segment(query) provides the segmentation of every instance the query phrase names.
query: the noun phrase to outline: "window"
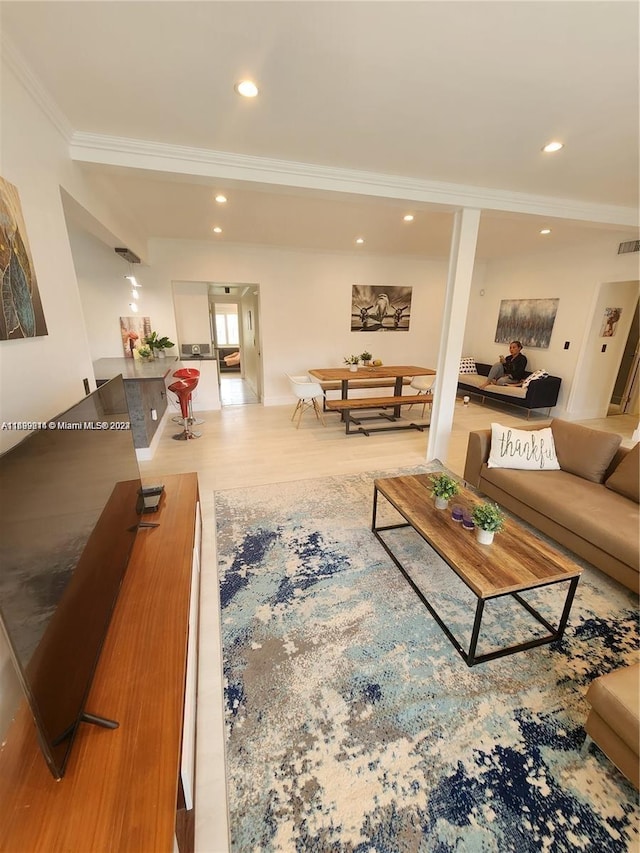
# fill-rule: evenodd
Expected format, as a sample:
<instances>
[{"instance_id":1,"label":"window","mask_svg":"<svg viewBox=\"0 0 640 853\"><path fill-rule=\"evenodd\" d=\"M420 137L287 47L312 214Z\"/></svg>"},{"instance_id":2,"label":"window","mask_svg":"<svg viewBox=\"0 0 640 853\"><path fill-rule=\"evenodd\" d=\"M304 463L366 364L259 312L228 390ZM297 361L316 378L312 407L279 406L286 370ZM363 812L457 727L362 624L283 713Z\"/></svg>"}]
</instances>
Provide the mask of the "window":
<instances>
[{"instance_id":1,"label":"window","mask_svg":"<svg viewBox=\"0 0 640 853\"><path fill-rule=\"evenodd\" d=\"M215 317L217 344L219 346L240 346L239 334L238 309L237 305L223 304L215 305Z\"/></svg>"}]
</instances>

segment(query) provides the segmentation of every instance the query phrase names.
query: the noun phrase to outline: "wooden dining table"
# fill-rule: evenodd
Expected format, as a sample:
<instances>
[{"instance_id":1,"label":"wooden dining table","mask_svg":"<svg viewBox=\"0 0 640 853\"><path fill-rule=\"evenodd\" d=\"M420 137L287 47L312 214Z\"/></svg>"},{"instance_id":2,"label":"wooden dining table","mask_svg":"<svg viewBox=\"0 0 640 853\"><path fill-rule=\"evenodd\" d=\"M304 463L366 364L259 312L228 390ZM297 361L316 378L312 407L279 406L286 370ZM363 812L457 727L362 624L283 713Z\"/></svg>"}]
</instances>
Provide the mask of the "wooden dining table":
<instances>
[{"instance_id":1,"label":"wooden dining table","mask_svg":"<svg viewBox=\"0 0 640 853\"><path fill-rule=\"evenodd\" d=\"M404 377L435 375L436 371L430 368L408 365L392 365L368 366L361 366L355 371L351 371L348 367L336 368L320 368L308 370L308 374L321 382L340 381L341 385L341 399L348 399L349 383L354 380L371 379L395 379L394 396L401 396ZM394 412L395 416L399 417L400 413L399 406ZM376 387L373 381L369 387Z\"/></svg>"},{"instance_id":2,"label":"wooden dining table","mask_svg":"<svg viewBox=\"0 0 640 853\"><path fill-rule=\"evenodd\" d=\"M309 375L317 378L320 382L329 381L341 381L342 399L348 399L349 382L354 380L369 379L384 379L395 378L394 396L401 396L404 377L435 375L436 371L430 368L415 366L379 365L381 366L359 366L357 371L351 371L348 367L338 368L321 368L308 370ZM375 387L375 383L371 383L371 387Z\"/></svg>"}]
</instances>

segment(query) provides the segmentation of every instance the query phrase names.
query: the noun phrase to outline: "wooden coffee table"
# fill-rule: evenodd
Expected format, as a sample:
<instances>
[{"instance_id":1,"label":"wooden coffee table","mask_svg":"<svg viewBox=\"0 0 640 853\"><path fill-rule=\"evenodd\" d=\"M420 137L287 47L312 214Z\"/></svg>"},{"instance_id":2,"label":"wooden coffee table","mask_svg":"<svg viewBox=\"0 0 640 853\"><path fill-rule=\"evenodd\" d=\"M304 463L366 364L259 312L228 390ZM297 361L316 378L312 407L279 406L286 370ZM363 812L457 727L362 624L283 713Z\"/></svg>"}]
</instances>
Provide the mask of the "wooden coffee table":
<instances>
[{"instance_id":1,"label":"wooden coffee table","mask_svg":"<svg viewBox=\"0 0 640 853\"><path fill-rule=\"evenodd\" d=\"M559 640L563 636L582 569L570 559L528 531L515 520L507 519L504 526L491 545L479 545L474 532L462 529L461 524L452 520L450 510L436 510L432 496L429 474L379 479L374 480L372 531L464 660L470 666ZM411 527L436 551L478 599L468 651L464 649L381 536L382 531ZM481 654L476 654L485 602L507 595L511 596L550 632L543 636ZM568 587L559 624L554 627L519 593L568 581ZM405 520L401 523L382 526L377 526L378 496L383 496ZM463 487L454 501L470 509L482 501Z\"/></svg>"}]
</instances>

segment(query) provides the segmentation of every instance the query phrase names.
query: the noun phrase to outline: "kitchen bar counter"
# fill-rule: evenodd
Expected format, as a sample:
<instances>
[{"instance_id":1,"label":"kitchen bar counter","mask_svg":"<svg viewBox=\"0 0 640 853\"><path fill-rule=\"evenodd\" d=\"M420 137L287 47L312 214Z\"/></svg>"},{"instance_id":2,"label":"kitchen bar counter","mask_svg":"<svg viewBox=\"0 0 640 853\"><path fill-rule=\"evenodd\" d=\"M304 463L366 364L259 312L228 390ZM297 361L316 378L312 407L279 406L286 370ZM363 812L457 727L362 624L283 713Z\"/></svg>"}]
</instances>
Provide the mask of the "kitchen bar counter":
<instances>
[{"instance_id":1,"label":"kitchen bar counter","mask_svg":"<svg viewBox=\"0 0 640 853\"><path fill-rule=\"evenodd\" d=\"M175 357L168 357L146 361L122 357L98 359L93 365L97 386L119 374L123 376L126 399L129 412L134 445L140 458L151 458L149 448L167 408L167 385L171 383L173 371L179 366Z\"/></svg>"},{"instance_id":2,"label":"kitchen bar counter","mask_svg":"<svg viewBox=\"0 0 640 853\"><path fill-rule=\"evenodd\" d=\"M123 357L117 358L103 358L95 361L93 365L96 382L100 383L121 374L125 380L164 379L166 375L176 369L177 357L172 356L148 361Z\"/></svg>"}]
</instances>

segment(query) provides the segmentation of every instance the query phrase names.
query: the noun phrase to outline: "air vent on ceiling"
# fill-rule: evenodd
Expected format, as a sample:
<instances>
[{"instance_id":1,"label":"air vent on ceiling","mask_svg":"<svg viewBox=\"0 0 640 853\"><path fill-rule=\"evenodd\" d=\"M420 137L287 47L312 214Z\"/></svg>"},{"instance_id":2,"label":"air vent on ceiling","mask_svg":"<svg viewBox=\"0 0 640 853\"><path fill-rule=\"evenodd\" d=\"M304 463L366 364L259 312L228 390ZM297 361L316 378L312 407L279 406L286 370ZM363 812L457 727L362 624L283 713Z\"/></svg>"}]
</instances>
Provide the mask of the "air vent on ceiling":
<instances>
[{"instance_id":1,"label":"air vent on ceiling","mask_svg":"<svg viewBox=\"0 0 640 853\"><path fill-rule=\"evenodd\" d=\"M130 263L140 263L140 259L137 255L127 248L115 248L115 252L122 257L122 258Z\"/></svg>"},{"instance_id":2,"label":"air vent on ceiling","mask_svg":"<svg viewBox=\"0 0 640 853\"><path fill-rule=\"evenodd\" d=\"M640 252L640 240L631 240L633 241L621 242L619 245L618 254Z\"/></svg>"}]
</instances>

